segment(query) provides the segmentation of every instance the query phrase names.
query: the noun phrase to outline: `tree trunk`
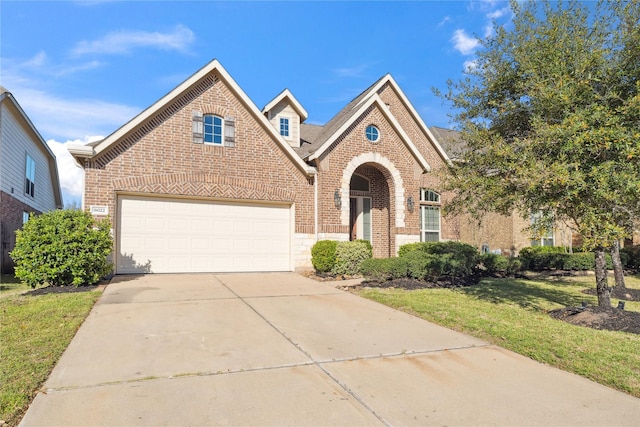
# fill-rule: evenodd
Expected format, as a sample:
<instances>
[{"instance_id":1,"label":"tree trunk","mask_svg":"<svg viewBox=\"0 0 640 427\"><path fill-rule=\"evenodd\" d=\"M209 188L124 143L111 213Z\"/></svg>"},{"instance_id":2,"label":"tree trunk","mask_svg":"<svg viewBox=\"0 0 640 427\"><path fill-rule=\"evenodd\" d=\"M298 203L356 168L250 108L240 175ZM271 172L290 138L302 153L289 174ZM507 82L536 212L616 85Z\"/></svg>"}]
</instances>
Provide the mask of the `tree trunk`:
<instances>
[{"instance_id":1,"label":"tree trunk","mask_svg":"<svg viewBox=\"0 0 640 427\"><path fill-rule=\"evenodd\" d=\"M611 307L610 295L607 280L607 272L604 248L599 247L594 250L595 256L595 265L596 287L598 302L598 306L603 307Z\"/></svg>"},{"instance_id":2,"label":"tree trunk","mask_svg":"<svg viewBox=\"0 0 640 427\"><path fill-rule=\"evenodd\" d=\"M615 281L616 293L622 291L626 291L623 269L620 257L620 242L616 240L611 248L611 254L614 273Z\"/></svg>"}]
</instances>

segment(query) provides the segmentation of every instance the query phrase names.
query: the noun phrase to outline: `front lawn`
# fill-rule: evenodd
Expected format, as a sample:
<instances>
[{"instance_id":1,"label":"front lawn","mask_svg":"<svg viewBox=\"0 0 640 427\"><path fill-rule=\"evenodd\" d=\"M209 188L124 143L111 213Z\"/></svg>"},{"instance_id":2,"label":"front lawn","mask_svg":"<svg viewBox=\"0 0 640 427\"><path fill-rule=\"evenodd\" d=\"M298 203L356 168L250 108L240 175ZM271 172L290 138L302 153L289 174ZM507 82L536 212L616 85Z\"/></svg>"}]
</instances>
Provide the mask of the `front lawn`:
<instances>
[{"instance_id":1,"label":"front lawn","mask_svg":"<svg viewBox=\"0 0 640 427\"><path fill-rule=\"evenodd\" d=\"M596 296L582 292L595 287L594 276L529 279L485 279L475 286L451 289L430 289L408 290L388 288L364 288L358 291L359 295L420 317L455 330L469 334L539 361L586 377L592 380L640 398L640 334L600 330L572 325L550 317L547 311L568 306L580 306L583 301L596 305ZM640 289L640 277L626 277L627 288ZM640 302L626 302L625 310L640 312ZM612 304L617 306L618 300L612 299Z\"/></svg>"},{"instance_id":2,"label":"front lawn","mask_svg":"<svg viewBox=\"0 0 640 427\"><path fill-rule=\"evenodd\" d=\"M37 391L46 379L100 295L99 291L48 294L33 296L26 293L30 288L3 274L0 297L0 361L0 420L5 421L9 426L17 425Z\"/></svg>"}]
</instances>

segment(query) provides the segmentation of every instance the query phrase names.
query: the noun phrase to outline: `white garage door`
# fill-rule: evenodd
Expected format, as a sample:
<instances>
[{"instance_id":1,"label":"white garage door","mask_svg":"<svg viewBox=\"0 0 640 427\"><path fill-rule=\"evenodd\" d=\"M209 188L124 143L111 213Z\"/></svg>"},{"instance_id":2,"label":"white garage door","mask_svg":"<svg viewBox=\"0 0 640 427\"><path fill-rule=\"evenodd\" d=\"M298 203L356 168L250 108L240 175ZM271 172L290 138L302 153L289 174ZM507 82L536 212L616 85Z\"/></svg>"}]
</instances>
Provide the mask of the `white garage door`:
<instances>
[{"instance_id":1,"label":"white garage door","mask_svg":"<svg viewBox=\"0 0 640 427\"><path fill-rule=\"evenodd\" d=\"M287 205L253 204L167 199L147 197L121 196L118 200L119 219L118 223L116 271L120 274L148 272L158 273L193 272L241 272L264 271L289 271L291 262L291 207Z\"/></svg>"}]
</instances>

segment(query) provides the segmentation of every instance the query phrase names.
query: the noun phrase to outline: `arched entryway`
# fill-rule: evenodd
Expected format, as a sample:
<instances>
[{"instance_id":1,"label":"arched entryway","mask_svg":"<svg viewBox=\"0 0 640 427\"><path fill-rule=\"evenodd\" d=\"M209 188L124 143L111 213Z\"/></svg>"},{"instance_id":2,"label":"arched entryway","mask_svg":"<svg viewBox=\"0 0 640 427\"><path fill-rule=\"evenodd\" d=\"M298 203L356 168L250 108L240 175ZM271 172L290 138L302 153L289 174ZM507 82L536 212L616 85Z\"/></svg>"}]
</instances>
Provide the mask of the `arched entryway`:
<instances>
[{"instance_id":1,"label":"arched entryway","mask_svg":"<svg viewBox=\"0 0 640 427\"><path fill-rule=\"evenodd\" d=\"M371 225L370 234L374 257L389 257L396 254L396 229L405 227L405 198L403 181L400 172L390 160L379 153L373 152L367 152L359 155L351 159L343 170L340 189L341 209L341 225L349 228L349 237L352 238L353 224L358 228L357 215L365 211L366 201L358 202L358 197L370 197L370 216L369 220ZM358 188L354 188L352 193L352 182L356 185L364 185L363 179L368 180L370 186L368 196L360 193ZM361 224L367 219L363 216ZM354 175L360 177L353 180ZM352 196L357 200L352 202ZM359 236L356 229L356 238ZM364 232L360 235L364 237Z\"/></svg>"},{"instance_id":2,"label":"arched entryway","mask_svg":"<svg viewBox=\"0 0 640 427\"><path fill-rule=\"evenodd\" d=\"M374 257L388 257L392 255L392 251L390 225L391 209L389 184L383 173L372 164L365 164L358 167L352 176L350 183L349 225L350 235L350 240L369 240L372 244Z\"/></svg>"}]
</instances>

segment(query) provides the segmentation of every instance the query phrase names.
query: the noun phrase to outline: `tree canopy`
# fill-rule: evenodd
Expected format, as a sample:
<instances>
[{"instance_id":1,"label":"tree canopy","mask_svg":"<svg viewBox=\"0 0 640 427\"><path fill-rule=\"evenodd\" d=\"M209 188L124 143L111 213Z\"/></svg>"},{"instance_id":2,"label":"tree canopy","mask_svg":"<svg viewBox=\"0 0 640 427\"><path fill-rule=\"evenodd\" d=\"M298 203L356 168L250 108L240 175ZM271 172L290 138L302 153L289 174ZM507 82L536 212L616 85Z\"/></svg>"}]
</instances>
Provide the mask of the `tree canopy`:
<instances>
[{"instance_id":1,"label":"tree canopy","mask_svg":"<svg viewBox=\"0 0 640 427\"><path fill-rule=\"evenodd\" d=\"M513 20L505 26L494 25L493 33L481 40L474 64L467 69L462 80L448 82L448 91L443 95L455 109L454 120L468 149L451 168L446 186L457 193L450 207L453 211L465 211L480 216L487 210L508 214L517 209L525 215L541 212L543 219L564 221L581 234L586 247L598 253L629 234L632 224L640 218L640 0L624 2L579 3L511 2Z\"/></svg>"}]
</instances>

